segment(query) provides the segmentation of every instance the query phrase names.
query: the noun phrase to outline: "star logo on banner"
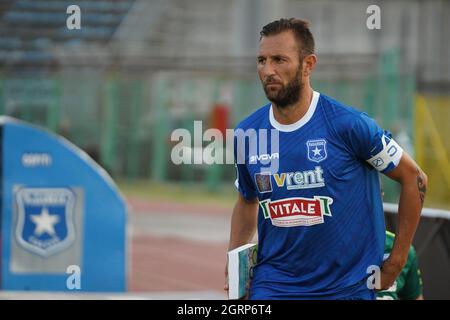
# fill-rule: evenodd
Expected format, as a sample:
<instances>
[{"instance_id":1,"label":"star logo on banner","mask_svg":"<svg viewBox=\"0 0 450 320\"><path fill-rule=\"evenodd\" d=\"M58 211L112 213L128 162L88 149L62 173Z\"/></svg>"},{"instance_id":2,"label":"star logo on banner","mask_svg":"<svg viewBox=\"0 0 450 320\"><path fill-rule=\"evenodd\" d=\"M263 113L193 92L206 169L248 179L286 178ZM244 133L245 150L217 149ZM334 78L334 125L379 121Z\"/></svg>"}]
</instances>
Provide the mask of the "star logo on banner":
<instances>
[{"instance_id":1,"label":"star logo on banner","mask_svg":"<svg viewBox=\"0 0 450 320\"><path fill-rule=\"evenodd\" d=\"M32 215L30 216L32 221L36 226L34 232L37 236L41 236L44 232L52 236L56 234L54 227L59 221L59 219L58 215L51 215L48 210L47 208L43 208L40 214L41 215Z\"/></svg>"}]
</instances>

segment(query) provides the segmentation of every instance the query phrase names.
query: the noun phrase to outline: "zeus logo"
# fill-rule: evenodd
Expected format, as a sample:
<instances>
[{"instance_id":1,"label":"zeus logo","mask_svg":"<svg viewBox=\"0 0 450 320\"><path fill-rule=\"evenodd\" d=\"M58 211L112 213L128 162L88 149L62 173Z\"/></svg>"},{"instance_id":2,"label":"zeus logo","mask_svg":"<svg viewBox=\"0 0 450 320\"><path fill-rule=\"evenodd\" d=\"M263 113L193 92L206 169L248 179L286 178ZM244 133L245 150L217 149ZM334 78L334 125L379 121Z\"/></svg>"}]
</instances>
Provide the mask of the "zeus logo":
<instances>
[{"instance_id":1,"label":"zeus logo","mask_svg":"<svg viewBox=\"0 0 450 320\"><path fill-rule=\"evenodd\" d=\"M279 159L279 153L275 153L271 154L266 154L256 155L250 156L249 162L250 164L254 164L260 161L264 163L266 163L270 160L277 159Z\"/></svg>"}]
</instances>

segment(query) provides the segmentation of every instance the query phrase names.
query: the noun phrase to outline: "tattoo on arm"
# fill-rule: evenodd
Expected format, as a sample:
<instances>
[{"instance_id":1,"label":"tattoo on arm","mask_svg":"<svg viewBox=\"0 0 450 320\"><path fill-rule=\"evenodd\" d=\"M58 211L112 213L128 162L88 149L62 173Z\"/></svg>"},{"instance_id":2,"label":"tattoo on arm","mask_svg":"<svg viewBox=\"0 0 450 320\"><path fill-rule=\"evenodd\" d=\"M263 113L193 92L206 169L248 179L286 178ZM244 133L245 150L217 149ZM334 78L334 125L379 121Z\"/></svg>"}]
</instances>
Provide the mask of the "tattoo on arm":
<instances>
[{"instance_id":1,"label":"tattoo on arm","mask_svg":"<svg viewBox=\"0 0 450 320\"><path fill-rule=\"evenodd\" d=\"M423 207L426 191L426 186L421 172L418 168L417 171L417 182L419 193L420 199Z\"/></svg>"}]
</instances>

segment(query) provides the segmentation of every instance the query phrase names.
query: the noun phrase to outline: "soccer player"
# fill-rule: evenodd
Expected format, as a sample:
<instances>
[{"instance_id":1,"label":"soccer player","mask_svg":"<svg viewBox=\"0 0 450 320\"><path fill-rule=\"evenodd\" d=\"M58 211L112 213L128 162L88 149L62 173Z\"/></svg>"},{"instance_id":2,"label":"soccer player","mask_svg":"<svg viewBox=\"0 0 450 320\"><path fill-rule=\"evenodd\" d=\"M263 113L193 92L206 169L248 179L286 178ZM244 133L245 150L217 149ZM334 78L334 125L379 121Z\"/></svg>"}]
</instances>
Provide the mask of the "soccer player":
<instances>
[{"instance_id":1,"label":"soccer player","mask_svg":"<svg viewBox=\"0 0 450 320\"><path fill-rule=\"evenodd\" d=\"M411 246L408 255L407 261L401 272L391 287L385 290L376 292L376 296L377 300L423 300L423 282L418 264L416 252L413 246ZM392 250L395 237L393 233L386 231L385 252L385 256L389 256Z\"/></svg>"},{"instance_id":2,"label":"soccer player","mask_svg":"<svg viewBox=\"0 0 450 320\"><path fill-rule=\"evenodd\" d=\"M318 59L314 53L314 40L307 23L298 19L282 19L268 24L262 28L257 59L257 71L269 102L239 123L235 131L235 156L237 173L236 186L239 192L232 216L229 250L248 243L258 230L258 262L254 269L249 295L249 299L375 299L375 293L366 282L369 267L380 266L381 289L387 289L393 284L406 262L410 246L417 227L426 190L427 177L414 161L392 138L391 133L382 129L366 114L345 105L313 89L309 80ZM400 183L401 193L399 204L398 227L391 254L383 263L385 229L379 179L379 171ZM266 148L253 148L264 140L264 135L251 135L250 131L267 132ZM245 144L238 144L241 138L244 131Z\"/></svg>"}]
</instances>

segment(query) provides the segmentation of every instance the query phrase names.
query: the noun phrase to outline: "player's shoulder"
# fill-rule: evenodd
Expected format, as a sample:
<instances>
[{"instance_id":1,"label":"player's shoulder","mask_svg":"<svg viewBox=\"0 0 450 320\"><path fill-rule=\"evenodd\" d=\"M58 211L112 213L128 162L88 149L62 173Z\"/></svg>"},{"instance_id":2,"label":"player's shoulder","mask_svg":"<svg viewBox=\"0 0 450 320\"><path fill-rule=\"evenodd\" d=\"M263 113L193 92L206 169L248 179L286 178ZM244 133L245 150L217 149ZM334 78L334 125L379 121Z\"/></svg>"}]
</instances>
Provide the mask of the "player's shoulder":
<instances>
[{"instance_id":1,"label":"player's shoulder","mask_svg":"<svg viewBox=\"0 0 450 320\"><path fill-rule=\"evenodd\" d=\"M246 117L242 120L236 125L236 129L241 129L245 130L250 129L258 129L264 126L264 124L268 122L269 116L269 112L271 104L269 103L259 108L255 111Z\"/></svg>"},{"instance_id":2,"label":"player's shoulder","mask_svg":"<svg viewBox=\"0 0 450 320\"><path fill-rule=\"evenodd\" d=\"M343 123L348 123L349 119L354 121L358 119L362 116L368 116L366 113L360 110L353 106L347 105L333 98L321 93L321 97L320 102L322 106L323 111L327 116L332 117L334 121L339 121Z\"/></svg>"},{"instance_id":3,"label":"player's shoulder","mask_svg":"<svg viewBox=\"0 0 450 320\"><path fill-rule=\"evenodd\" d=\"M353 106L347 105L335 99L321 93L321 97L320 101L322 113L328 120L327 122L339 133L348 132L355 128L361 128L361 126L371 126L375 125L375 120L370 117L366 112L359 110Z\"/></svg>"}]
</instances>

